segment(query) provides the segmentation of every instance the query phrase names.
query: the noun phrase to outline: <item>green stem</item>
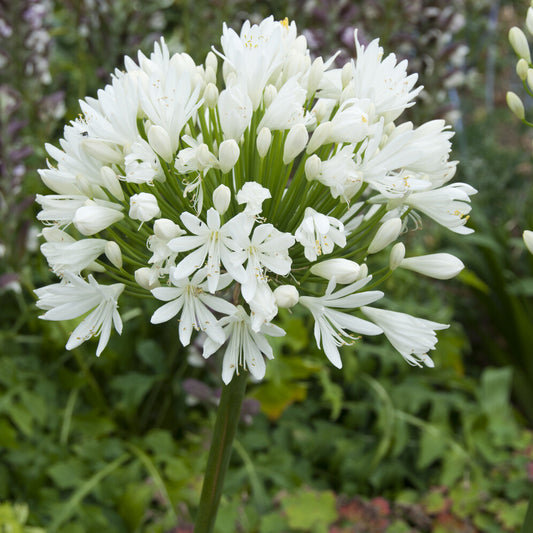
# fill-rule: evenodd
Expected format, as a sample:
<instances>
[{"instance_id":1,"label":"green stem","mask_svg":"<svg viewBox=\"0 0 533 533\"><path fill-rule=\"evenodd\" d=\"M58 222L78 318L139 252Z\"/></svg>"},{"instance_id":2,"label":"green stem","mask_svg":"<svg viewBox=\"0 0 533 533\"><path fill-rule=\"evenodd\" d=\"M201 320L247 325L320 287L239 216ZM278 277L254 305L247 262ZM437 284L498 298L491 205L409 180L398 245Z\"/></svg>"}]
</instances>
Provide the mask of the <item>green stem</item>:
<instances>
[{"instance_id":1,"label":"green stem","mask_svg":"<svg viewBox=\"0 0 533 533\"><path fill-rule=\"evenodd\" d=\"M533 488L532 486L530 497L528 508L523 526L521 533L527 533L533 531Z\"/></svg>"},{"instance_id":2,"label":"green stem","mask_svg":"<svg viewBox=\"0 0 533 533\"><path fill-rule=\"evenodd\" d=\"M211 533L214 527L218 506L221 498L224 478L230 461L232 446L240 415L241 406L244 398L247 378L247 372L241 370L240 375L235 375L229 384L223 387L214 428L196 521L194 533Z\"/></svg>"}]
</instances>

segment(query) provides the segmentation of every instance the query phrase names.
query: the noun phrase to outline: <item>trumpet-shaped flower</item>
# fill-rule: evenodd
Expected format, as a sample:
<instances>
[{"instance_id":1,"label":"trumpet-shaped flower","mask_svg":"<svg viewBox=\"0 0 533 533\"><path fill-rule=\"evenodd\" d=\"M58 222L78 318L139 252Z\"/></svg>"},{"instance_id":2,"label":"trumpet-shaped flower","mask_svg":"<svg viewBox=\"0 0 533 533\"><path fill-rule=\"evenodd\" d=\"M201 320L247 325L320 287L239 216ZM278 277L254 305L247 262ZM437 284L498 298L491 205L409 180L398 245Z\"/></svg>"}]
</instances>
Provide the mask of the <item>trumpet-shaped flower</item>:
<instances>
[{"instance_id":1,"label":"trumpet-shaped flower","mask_svg":"<svg viewBox=\"0 0 533 533\"><path fill-rule=\"evenodd\" d=\"M433 367L434 363L427 353L430 350L434 349L437 342L437 337L434 331L448 328L448 325L435 322L415 317L405 313L392 311L369 307L362 307L361 309L366 316L373 322L379 326L389 341L400 353L409 364L416 366L422 366L422 363L429 367Z\"/></svg>"},{"instance_id":2,"label":"trumpet-shaped flower","mask_svg":"<svg viewBox=\"0 0 533 533\"><path fill-rule=\"evenodd\" d=\"M278 337L286 335L284 330L272 324L263 324L258 332L253 330L250 318L242 306L238 306L234 314L223 317L218 324L223 328L228 342L223 360L222 378L225 384L230 382L234 374L239 372L239 367L244 371L248 370L256 380L263 379L266 368L263 355L269 359L273 359L273 350L264 335ZM224 342L217 342L208 337L204 344L203 356L207 358L220 348Z\"/></svg>"},{"instance_id":3,"label":"trumpet-shaped flower","mask_svg":"<svg viewBox=\"0 0 533 533\"><path fill-rule=\"evenodd\" d=\"M365 286L371 278L367 277L334 292L336 284L334 278L329 282L325 293L323 297L300 296L299 302L311 312L315 321L314 330L315 339L318 347L323 349L330 362L339 369L342 365L338 347L352 343L356 339L347 331L368 335L377 335L382 333L382 329L372 323L336 309L355 309L380 299L384 294L380 291L357 292Z\"/></svg>"},{"instance_id":4,"label":"trumpet-shaped flower","mask_svg":"<svg viewBox=\"0 0 533 533\"><path fill-rule=\"evenodd\" d=\"M203 331L215 342L223 343L226 337L210 309L217 312L227 314L233 314L236 310L235 306L222 298L214 296L208 292L207 272L205 268L196 271L190 280L186 278L176 278L176 268L171 268L169 278L173 287L158 287L151 290L152 294L159 300L168 302L155 311L150 321L155 324L167 321L171 319L181 312L179 322L179 339L183 346L188 346L193 330ZM222 290L233 280L228 274L221 276L218 281L217 290Z\"/></svg>"},{"instance_id":5,"label":"trumpet-shaped flower","mask_svg":"<svg viewBox=\"0 0 533 533\"><path fill-rule=\"evenodd\" d=\"M83 278L64 271L62 282L41 288L34 291L38 298L37 307L46 311L40 318L48 320L69 320L89 313L75 329L71 335L66 345L66 349L70 350L78 346L93 336L100 336L96 354L100 355L107 344L110 336L112 325L119 334L122 332L122 323L118 310L118 299L124 288L124 284L102 285L98 284L91 274L86 282Z\"/></svg>"}]
</instances>

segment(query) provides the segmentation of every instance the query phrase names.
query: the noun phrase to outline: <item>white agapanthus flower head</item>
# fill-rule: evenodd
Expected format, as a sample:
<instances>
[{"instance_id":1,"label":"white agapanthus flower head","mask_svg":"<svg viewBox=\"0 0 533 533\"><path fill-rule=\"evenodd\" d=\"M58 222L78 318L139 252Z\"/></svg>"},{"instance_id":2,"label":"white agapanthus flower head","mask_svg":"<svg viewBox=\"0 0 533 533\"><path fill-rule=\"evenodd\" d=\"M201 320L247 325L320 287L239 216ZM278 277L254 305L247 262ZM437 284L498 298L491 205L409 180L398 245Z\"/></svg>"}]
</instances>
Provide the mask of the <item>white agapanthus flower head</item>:
<instances>
[{"instance_id":1,"label":"white agapanthus flower head","mask_svg":"<svg viewBox=\"0 0 533 533\"><path fill-rule=\"evenodd\" d=\"M266 360L276 356L268 339L286 334L277 323L279 309L302 308L314 321L315 342L335 367L342 367L341 345L363 342L360 337L383 334L410 364L433 364L426 352L434 348L442 324L371 306L385 294L376 288L398 268L445 280L464 268L458 259L446 253L406 254L405 233L421 229L422 218L429 217L457 234L466 234L472 186L451 182L457 163L449 160L453 132L440 119L416 126L399 118L420 92L415 74L408 75L405 62L397 63L394 54L385 55L377 40L364 47L353 35L358 57L335 69L332 58L311 60L304 36L298 35L295 23L270 17L255 25L247 21L238 33L224 25L220 44L215 43L204 65L198 65L185 53L172 54L162 39L151 54L125 59L125 66L96 97L81 101L81 116L66 126L59 146L45 145L52 162L39 173L50 194L36 196L41 209L36 218L44 223L42 251L59 282L36 290L44 320L82 319L66 343L69 350L98 335L97 356L104 350L112 330L123 331L118 301L122 294L152 298L161 303L150 319L154 324L170 321L176 325L176 341L187 347L196 333L202 333L204 358L222 351L221 373L224 383L245 370L258 380L266 374Z\"/></svg>"}]
</instances>

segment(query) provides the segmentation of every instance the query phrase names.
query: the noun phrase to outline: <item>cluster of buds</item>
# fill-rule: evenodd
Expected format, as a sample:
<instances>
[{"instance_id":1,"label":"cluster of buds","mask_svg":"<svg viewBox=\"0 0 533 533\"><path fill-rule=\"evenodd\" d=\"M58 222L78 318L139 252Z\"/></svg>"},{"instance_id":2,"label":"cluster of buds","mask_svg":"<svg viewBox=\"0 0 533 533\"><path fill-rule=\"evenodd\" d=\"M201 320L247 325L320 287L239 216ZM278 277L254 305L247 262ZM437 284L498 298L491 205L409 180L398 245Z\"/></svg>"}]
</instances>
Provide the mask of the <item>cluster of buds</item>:
<instances>
[{"instance_id":1,"label":"cluster of buds","mask_svg":"<svg viewBox=\"0 0 533 533\"><path fill-rule=\"evenodd\" d=\"M117 301L123 292L164 301L151 317L152 324L178 319L177 338L186 347L196 331L203 335L203 356L207 358L223 347L222 379L227 384L235 374L247 369L256 380L265 376L265 360L274 357L268 338L286 334L276 322L279 309L300 306L314 319L314 339L334 366L341 367L340 346L356 342L360 335L384 335L410 364L434 366L428 353L437 343L436 331L448 326L374 305L385 294L376 287L399 267L439 279L453 278L463 267L460 260L446 252L406 258L405 233L420 228L424 216L460 235L472 232L466 225L473 188L465 183L451 183L457 163L449 160L452 132L441 119L418 126L397 120L420 92L416 75L408 75L405 61L398 63L393 53L385 57L377 39L364 48L353 33L358 57L335 69L334 58L311 60L305 37L297 34L296 24L268 18L256 25L245 22L239 34L224 25L219 48L209 52L203 65L196 65L187 53L171 54L162 39L149 57L139 52L137 62L126 56L124 71L115 71L111 84L80 103L82 115L66 126L60 148L47 144L48 155L57 162L40 171L41 179L55 194L37 195L45 242L40 249L61 281L36 291L44 319L61 320L84 317L67 342L68 350L99 334L98 356L106 346L112 329L123 330ZM106 276L115 283L101 283Z\"/></svg>"},{"instance_id":2,"label":"cluster of buds","mask_svg":"<svg viewBox=\"0 0 533 533\"><path fill-rule=\"evenodd\" d=\"M533 67L528 39L525 33L518 27L514 26L509 31L508 39L511 45L518 58L516 66L516 72L523 84L526 93L533 98ZM520 97L514 91L508 91L506 97L507 103L510 109L522 122L532 128L533 124L526 119L526 114L524 105ZM523 233L523 240L529 252L533 254L533 231L526 229ZM533 36L533 0L527 10L526 21L526 26L529 34Z\"/></svg>"}]
</instances>

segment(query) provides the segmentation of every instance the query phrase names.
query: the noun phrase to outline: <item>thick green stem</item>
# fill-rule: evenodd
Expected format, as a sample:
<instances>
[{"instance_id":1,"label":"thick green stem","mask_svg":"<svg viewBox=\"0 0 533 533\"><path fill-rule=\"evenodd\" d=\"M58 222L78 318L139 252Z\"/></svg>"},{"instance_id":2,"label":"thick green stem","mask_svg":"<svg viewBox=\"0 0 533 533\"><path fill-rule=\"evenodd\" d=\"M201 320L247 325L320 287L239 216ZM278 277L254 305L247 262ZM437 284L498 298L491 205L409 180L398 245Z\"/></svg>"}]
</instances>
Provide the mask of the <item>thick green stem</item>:
<instances>
[{"instance_id":1,"label":"thick green stem","mask_svg":"<svg viewBox=\"0 0 533 533\"><path fill-rule=\"evenodd\" d=\"M522 533L530 533L533 529L533 488L532 486L531 491L530 498L528 508L523 526L521 532Z\"/></svg>"},{"instance_id":2,"label":"thick green stem","mask_svg":"<svg viewBox=\"0 0 533 533\"><path fill-rule=\"evenodd\" d=\"M222 493L224 479L230 460L233 442L239 420L242 403L244 398L248 372L241 369L240 375L235 375L229 384L223 387L214 428L201 495L199 507L194 530L195 533L212 533L214 526L218 507Z\"/></svg>"}]
</instances>

